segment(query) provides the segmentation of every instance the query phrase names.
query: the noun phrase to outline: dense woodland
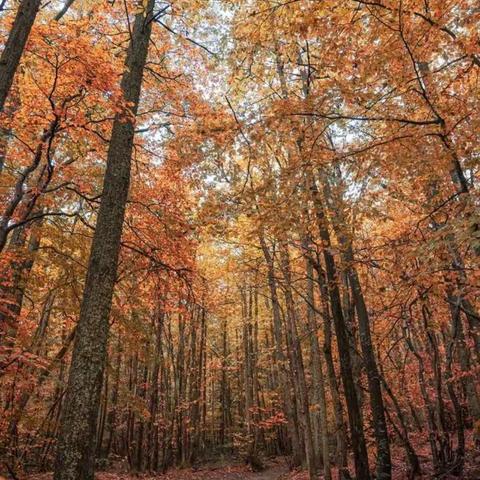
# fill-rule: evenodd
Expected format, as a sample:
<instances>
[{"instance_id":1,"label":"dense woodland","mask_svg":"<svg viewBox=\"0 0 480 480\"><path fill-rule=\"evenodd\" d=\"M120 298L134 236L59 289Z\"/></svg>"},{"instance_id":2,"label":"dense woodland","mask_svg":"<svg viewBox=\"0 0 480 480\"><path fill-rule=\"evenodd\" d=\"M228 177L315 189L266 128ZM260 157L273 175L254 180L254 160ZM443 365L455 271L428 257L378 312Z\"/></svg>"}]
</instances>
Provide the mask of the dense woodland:
<instances>
[{"instance_id":1,"label":"dense woodland","mask_svg":"<svg viewBox=\"0 0 480 480\"><path fill-rule=\"evenodd\" d=\"M478 0L4 0L0 2L0 354L0 473L15 480L52 471L54 480L93 480L95 470L155 476L220 460L260 472L274 456L284 458L290 470L309 479L362 480L480 478L480 12Z\"/></svg>"}]
</instances>

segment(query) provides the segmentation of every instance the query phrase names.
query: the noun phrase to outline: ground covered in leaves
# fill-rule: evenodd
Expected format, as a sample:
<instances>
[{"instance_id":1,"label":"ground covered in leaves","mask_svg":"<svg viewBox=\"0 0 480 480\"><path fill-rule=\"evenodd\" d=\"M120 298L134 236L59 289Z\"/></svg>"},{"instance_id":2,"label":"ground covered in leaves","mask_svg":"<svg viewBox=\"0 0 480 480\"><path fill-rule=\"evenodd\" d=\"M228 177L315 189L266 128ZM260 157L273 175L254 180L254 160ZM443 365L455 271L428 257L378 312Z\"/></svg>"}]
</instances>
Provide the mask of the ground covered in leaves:
<instances>
[{"instance_id":1,"label":"ground covered in leaves","mask_svg":"<svg viewBox=\"0 0 480 480\"><path fill-rule=\"evenodd\" d=\"M237 456L226 456L220 455L217 457L213 456L195 467L172 469L163 474L136 474L131 472L125 460L119 460L112 465L111 470L97 473L96 480L308 480L308 475L306 471L289 469L288 457L277 457L263 460L264 470L256 473ZM451 475L447 472L440 476L434 474L428 445L426 437L415 438L415 448L422 467L422 475L415 480L480 480L480 449L475 445L470 431L466 438L467 444L467 453L465 457L465 467L461 477ZM393 444L392 449L392 480L407 480L409 476L404 451L399 445ZM52 472L34 475L18 475L18 480L52 480ZM332 467L332 479L338 479L338 468ZM375 457L370 455L370 465L375 465ZM323 475L319 471L318 480L323 480ZM353 464L350 464L350 472L354 471ZM6 479L0 475L0 480L8 480Z\"/></svg>"},{"instance_id":2,"label":"ground covered in leaves","mask_svg":"<svg viewBox=\"0 0 480 480\"><path fill-rule=\"evenodd\" d=\"M173 469L162 475L151 475L147 474L137 475L130 473L123 473L119 470L115 472L101 472L96 475L97 480L152 480L156 479L161 480L308 480L308 474L303 471L289 471L287 459L278 457L265 463L265 470L258 472L252 472L249 467L236 461L231 464L221 461L204 465L197 468ZM447 475L441 476L442 480L480 480L480 451L472 449L472 455L467 455L465 469L461 478ZM399 449L394 448L392 457L394 466L393 473L393 480L406 480L408 476L406 467ZM423 454L420 447L419 453L424 475L417 480L430 480L436 478L433 474L428 456ZM52 474L45 474L26 477L20 477L20 480L51 480ZM336 468L332 472L334 478L338 478ZM324 477L320 474L319 480ZM0 480L4 479L0 475Z\"/></svg>"},{"instance_id":3,"label":"ground covered in leaves","mask_svg":"<svg viewBox=\"0 0 480 480\"><path fill-rule=\"evenodd\" d=\"M227 465L222 463L214 464L210 464L197 468L177 469L173 469L162 475L153 475L144 474L136 476L130 473L110 472L101 472L96 475L97 480L131 480L136 479L151 480L155 479L164 480L272 480L287 479L291 478L286 460L281 458L267 462L265 470L258 472L253 472L246 465L235 462L231 465ZM47 474L30 476L27 480L51 480L52 474Z\"/></svg>"}]
</instances>

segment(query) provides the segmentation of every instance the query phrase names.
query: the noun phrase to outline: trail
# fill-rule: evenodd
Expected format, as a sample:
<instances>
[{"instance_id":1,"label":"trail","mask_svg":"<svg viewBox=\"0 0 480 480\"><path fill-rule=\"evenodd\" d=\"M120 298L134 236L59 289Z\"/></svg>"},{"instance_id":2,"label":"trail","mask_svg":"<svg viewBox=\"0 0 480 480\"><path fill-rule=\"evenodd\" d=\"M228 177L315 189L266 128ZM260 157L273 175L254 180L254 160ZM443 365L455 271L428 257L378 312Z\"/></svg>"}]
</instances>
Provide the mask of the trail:
<instances>
[{"instance_id":1,"label":"trail","mask_svg":"<svg viewBox=\"0 0 480 480\"><path fill-rule=\"evenodd\" d=\"M273 465L261 472L247 472L243 471L235 472L223 472L219 477L213 476L211 477L207 476L197 477L207 480L211 479L238 480L282 480L287 478L288 470L286 466L279 464Z\"/></svg>"},{"instance_id":2,"label":"trail","mask_svg":"<svg viewBox=\"0 0 480 480\"><path fill-rule=\"evenodd\" d=\"M288 469L284 461L277 461L266 466L266 469L260 472L253 472L249 471L243 466L230 466L217 469L207 468L194 471L190 470L174 471L163 476L157 477L160 480L286 480L288 477Z\"/></svg>"}]
</instances>

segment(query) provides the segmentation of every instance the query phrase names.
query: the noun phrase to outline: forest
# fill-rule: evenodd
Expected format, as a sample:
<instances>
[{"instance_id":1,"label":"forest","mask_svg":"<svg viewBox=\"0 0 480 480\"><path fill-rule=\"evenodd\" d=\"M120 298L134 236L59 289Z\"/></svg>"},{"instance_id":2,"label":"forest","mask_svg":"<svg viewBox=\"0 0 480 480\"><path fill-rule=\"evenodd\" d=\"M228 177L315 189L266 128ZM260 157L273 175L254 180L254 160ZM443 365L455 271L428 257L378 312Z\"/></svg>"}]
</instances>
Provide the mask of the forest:
<instances>
[{"instance_id":1,"label":"forest","mask_svg":"<svg viewBox=\"0 0 480 480\"><path fill-rule=\"evenodd\" d=\"M0 0L0 480L131 480L135 478L177 480L480 480L480 6L477 0Z\"/></svg>"}]
</instances>

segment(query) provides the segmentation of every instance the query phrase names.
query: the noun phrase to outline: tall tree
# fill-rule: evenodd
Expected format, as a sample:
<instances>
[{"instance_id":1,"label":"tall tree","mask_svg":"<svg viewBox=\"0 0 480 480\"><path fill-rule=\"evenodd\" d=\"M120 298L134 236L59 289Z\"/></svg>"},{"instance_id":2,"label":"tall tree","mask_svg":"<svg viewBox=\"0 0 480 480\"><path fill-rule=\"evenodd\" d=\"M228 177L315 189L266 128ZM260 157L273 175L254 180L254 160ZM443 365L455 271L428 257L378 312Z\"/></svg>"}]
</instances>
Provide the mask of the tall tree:
<instances>
[{"instance_id":1,"label":"tall tree","mask_svg":"<svg viewBox=\"0 0 480 480\"><path fill-rule=\"evenodd\" d=\"M345 230L347 226L347 220L344 214L345 207L341 198L342 193L337 194L340 198L334 200L328 179L323 173L321 180L326 200L330 205L335 217L332 223L339 243L343 249L343 255L346 266L348 279L351 286L353 300L358 321L361 350L368 380L368 385L377 449L377 463L376 472L378 480L387 480L391 478L391 463L390 448L380 376L373 347L370 328L370 318L355 263L354 253L350 235Z\"/></svg>"},{"instance_id":2,"label":"tall tree","mask_svg":"<svg viewBox=\"0 0 480 480\"><path fill-rule=\"evenodd\" d=\"M101 202L91 250L89 263L70 369L66 396L61 419L54 474L55 480L94 479L96 425L106 357L109 328L109 317L116 275L126 204L129 190L131 162L135 129L135 117L139 104L141 87L153 23L155 0L149 0L136 15L127 55L121 86L124 98L131 111L118 113L114 121L109 148Z\"/></svg>"}]
</instances>

